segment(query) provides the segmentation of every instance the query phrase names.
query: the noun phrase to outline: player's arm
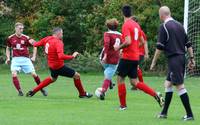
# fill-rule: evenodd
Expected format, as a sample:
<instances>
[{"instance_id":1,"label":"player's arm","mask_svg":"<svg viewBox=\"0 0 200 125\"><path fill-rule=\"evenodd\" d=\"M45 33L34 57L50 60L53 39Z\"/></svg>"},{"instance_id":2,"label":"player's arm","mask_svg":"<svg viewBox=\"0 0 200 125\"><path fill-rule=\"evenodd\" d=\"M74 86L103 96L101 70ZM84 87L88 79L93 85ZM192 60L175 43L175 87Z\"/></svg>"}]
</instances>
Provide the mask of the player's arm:
<instances>
[{"instance_id":1,"label":"player's arm","mask_svg":"<svg viewBox=\"0 0 200 125\"><path fill-rule=\"evenodd\" d=\"M71 55L65 55L64 53L64 49L63 51L64 46L63 43L58 42L56 45L57 54L59 59L64 60L70 60L76 57L79 53L77 52L75 52Z\"/></svg>"},{"instance_id":2,"label":"player's arm","mask_svg":"<svg viewBox=\"0 0 200 125\"><path fill-rule=\"evenodd\" d=\"M161 51L162 50L156 49L152 62L150 68L150 70L154 70L153 69L156 64L158 58L159 58Z\"/></svg>"},{"instance_id":3,"label":"player's arm","mask_svg":"<svg viewBox=\"0 0 200 125\"><path fill-rule=\"evenodd\" d=\"M145 59L148 59L149 57L149 55L148 44L146 40L144 46L145 55Z\"/></svg>"},{"instance_id":4,"label":"player's arm","mask_svg":"<svg viewBox=\"0 0 200 125\"><path fill-rule=\"evenodd\" d=\"M186 44L185 44L188 50L188 51L190 58L188 65L189 68L192 69L195 67L195 63L193 50L191 41L189 41L187 35L186 36Z\"/></svg>"},{"instance_id":5,"label":"player's arm","mask_svg":"<svg viewBox=\"0 0 200 125\"><path fill-rule=\"evenodd\" d=\"M33 57L32 55L31 59L33 62L36 60L37 51L37 47L33 47Z\"/></svg>"},{"instance_id":6,"label":"player's arm","mask_svg":"<svg viewBox=\"0 0 200 125\"><path fill-rule=\"evenodd\" d=\"M127 47L131 44L131 37L130 36L126 36L125 38L125 42L124 42L120 45L119 46L115 46L114 48L116 51Z\"/></svg>"},{"instance_id":7,"label":"player's arm","mask_svg":"<svg viewBox=\"0 0 200 125\"><path fill-rule=\"evenodd\" d=\"M139 43L139 47L143 46L145 43L144 37L142 36L139 37L140 42Z\"/></svg>"},{"instance_id":8,"label":"player's arm","mask_svg":"<svg viewBox=\"0 0 200 125\"><path fill-rule=\"evenodd\" d=\"M110 41L110 37L108 36L109 35L105 33L104 36L104 55L102 60L105 64L106 62L107 54L109 49Z\"/></svg>"},{"instance_id":9,"label":"player's arm","mask_svg":"<svg viewBox=\"0 0 200 125\"><path fill-rule=\"evenodd\" d=\"M6 64L9 64L10 62L10 47L8 45L6 48Z\"/></svg>"},{"instance_id":10,"label":"player's arm","mask_svg":"<svg viewBox=\"0 0 200 125\"><path fill-rule=\"evenodd\" d=\"M159 58L161 51L165 49L165 44L167 39L167 35L165 30L164 29L163 25L161 25L159 29L158 40L157 45L156 43L156 48L157 48L155 52L154 57L151 64L150 69L150 70L154 70L153 69L156 64L158 58Z\"/></svg>"}]
</instances>

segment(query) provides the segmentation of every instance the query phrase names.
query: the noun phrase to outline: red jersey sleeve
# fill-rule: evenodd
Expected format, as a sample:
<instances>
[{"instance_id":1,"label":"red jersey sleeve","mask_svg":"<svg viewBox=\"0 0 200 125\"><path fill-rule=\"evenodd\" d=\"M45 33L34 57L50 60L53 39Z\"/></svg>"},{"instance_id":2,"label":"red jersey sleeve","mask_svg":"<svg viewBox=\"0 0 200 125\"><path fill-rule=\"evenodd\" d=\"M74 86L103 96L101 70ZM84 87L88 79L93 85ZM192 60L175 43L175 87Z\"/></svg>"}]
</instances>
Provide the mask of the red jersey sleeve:
<instances>
[{"instance_id":1,"label":"red jersey sleeve","mask_svg":"<svg viewBox=\"0 0 200 125\"><path fill-rule=\"evenodd\" d=\"M34 43L33 46L36 47L40 46L44 46L46 42L49 37L46 37L44 38L39 41Z\"/></svg>"},{"instance_id":2,"label":"red jersey sleeve","mask_svg":"<svg viewBox=\"0 0 200 125\"><path fill-rule=\"evenodd\" d=\"M109 49L110 42L110 38L108 34L109 33L104 33L104 53L106 53L106 55Z\"/></svg>"},{"instance_id":3,"label":"red jersey sleeve","mask_svg":"<svg viewBox=\"0 0 200 125\"><path fill-rule=\"evenodd\" d=\"M66 60L70 60L74 58L72 55L65 55L63 50L64 44L60 42L57 42L56 47L56 51L59 59Z\"/></svg>"}]
</instances>

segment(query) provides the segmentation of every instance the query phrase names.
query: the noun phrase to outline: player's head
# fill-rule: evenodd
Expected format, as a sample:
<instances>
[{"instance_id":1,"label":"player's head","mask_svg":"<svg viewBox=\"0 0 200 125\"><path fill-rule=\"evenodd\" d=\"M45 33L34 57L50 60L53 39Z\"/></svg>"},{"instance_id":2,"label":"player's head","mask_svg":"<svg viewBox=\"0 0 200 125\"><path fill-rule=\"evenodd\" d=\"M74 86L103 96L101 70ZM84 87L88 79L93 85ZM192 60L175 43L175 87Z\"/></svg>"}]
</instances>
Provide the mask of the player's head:
<instances>
[{"instance_id":1,"label":"player's head","mask_svg":"<svg viewBox=\"0 0 200 125\"><path fill-rule=\"evenodd\" d=\"M118 24L118 20L115 18L110 19L106 20L106 25L110 31L111 30L116 31L119 23Z\"/></svg>"},{"instance_id":2,"label":"player's head","mask_svg":"<svg viewBox=\"0 0 200 125\"><path fill-rule=\"evenodd\" d=\"M124 17L129 18L130 18L132 14L132 10L130 5L124 5L122 9L122 14L123 12Z\"/></svg>"},{"instance_id":3,"label":"player's head","mask_svg":"<svg viewBox=\"0 0 200 125\"><path fill-rule=\"evenodd\" d=\"M20 36L23 32L24 26L22 23L18 22L15 24L15 33Z\"/></svg>"},{"instance_id":4,"label":"player's head","mask_svg":"<svg viewBox=\"0 0 200 125\"><path fill-rule=\"evenodd\" d=\"M169 17L171 17L171 13L169 7L166 6L162 6L159 10L159 16L162 21L163 21Z\"/></svg>"},{"instance_id":5,"label":"player's head","mask_svg":"<svg viewBox=\"0 0 200 125\"><path fill-rule=\"evenodd\" d=\"M54 28L53 27L52 34L60 39L64 38L63 37L63 32L62 28L58 27Z\"/></svg>"}]
</instances>

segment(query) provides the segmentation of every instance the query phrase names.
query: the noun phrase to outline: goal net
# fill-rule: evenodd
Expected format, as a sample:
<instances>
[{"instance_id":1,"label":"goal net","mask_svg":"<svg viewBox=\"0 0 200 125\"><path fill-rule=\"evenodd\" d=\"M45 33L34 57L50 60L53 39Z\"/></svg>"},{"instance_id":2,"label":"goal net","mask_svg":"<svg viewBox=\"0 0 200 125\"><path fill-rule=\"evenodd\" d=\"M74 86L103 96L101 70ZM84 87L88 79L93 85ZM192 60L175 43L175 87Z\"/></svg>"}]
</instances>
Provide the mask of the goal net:
<instances>
[{"instance_id":1,"label":"goal net","mask_svg":"<svg viewBox=\"0 0 200 125\"><path fill-rule=\"evenodd\" d=\"M195 69L192 70L186 69L186 74L190 76L193 76L200 75L200 0L185 0L185 7L184 22L184 26L189 38L189 39L192 43L194 51L194 57L196 62L196 66Z\"/></svg>"}]
</instances>

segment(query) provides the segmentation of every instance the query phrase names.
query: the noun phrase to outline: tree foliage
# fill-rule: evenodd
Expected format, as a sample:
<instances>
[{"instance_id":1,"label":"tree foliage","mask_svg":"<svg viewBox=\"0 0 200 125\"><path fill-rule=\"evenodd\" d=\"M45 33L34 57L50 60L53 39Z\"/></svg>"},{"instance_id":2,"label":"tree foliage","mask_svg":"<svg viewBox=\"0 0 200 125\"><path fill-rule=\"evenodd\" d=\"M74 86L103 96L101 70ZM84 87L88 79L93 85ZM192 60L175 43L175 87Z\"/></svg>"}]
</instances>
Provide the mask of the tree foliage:
<instances>
[{"instance_id":1,"label":"tree foliage","mask_svg":"<svg viewBox=\"0 0 200 125\"><path fill-rule=\"evenodd\" d=\"M86 52L93 53L97 53L102 48L103 34L107 29L105 25L105 20L109 18L117 18L120 23L118 30L121 31L121 27L123 22L123 18L121 13L121 9L123 5L127 4L131 5L134 11L133 12L138 18L141 26L148 38L148 42L150 49L150 54L152 58L153 54L157 37L157 30L159 26L160 22L158 14L158 10L160 5L166 5L170 7L172 12L172 16L176 19L181 22L183 21L183 8L184 0L119 0L16 0L4 0L3 4L5 9L6 6L10 11L1 16L0 21L0 45L5 45L5 41L6 37L10 35L13 31L13 27L14 23L19 21L25 23L25 34L30 36L37 40L41 39L41 38L51 34L51 28L58 26L64 28L64 32L65 52L72 52L76 50L83 53ZM149 60L146 64L146 69L150 62ZM164 58L159 61L163 62ZM0 13L2 10L2 6L1 8Z\"/></svg>"}]
</instances>

